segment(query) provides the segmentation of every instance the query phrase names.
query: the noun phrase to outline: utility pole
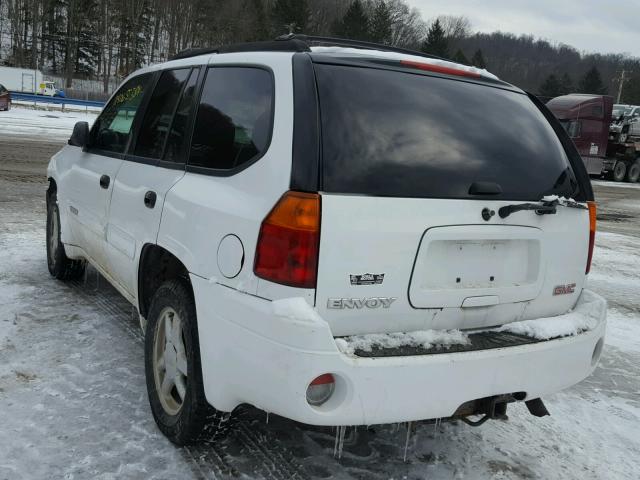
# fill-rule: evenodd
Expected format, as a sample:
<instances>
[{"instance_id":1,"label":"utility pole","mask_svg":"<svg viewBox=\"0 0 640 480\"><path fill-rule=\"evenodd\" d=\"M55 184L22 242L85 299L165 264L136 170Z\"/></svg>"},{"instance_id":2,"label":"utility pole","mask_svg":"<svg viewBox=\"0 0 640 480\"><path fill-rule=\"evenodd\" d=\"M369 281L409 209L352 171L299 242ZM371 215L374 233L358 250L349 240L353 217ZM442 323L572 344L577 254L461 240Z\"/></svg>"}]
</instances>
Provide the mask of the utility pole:
<instances>
[{"instance_id":1,"label":"utility pole","mask_svg":"<svg viewBox=\"0 0 640 480\"><path fill-rule=\"evenodd\" d=\"M620 104L621 102L622 95L624 82L625 78L625 71L623 68L621 75L618 92L617 99L617 103Z\"/></svg>"}]
</instances>

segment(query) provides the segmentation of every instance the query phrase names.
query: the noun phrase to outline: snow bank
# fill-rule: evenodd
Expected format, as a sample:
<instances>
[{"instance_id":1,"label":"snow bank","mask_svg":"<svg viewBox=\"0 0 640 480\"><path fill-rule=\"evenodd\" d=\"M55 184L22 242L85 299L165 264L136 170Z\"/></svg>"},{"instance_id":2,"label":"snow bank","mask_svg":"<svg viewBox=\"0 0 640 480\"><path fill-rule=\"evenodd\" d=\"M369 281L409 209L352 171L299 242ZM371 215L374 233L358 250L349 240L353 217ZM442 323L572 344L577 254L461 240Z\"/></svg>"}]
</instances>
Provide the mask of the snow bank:
<instances>
[{"instance_id":1,"label":"snow bank","mask_svg":"<svg viewBox=\"0 0 640 480\"><path fill-rule=\"evenodd\" d=\"M605 313L607 306L606 300L600 296L588 290L583 290L574 310L562 316L551 317L512 323L506 325L496 330L500 332L507 332L524 335L541 340L547 340L554 338L577 335L582 332L594 329L597 325L599 320Z\"/></svg>"},{"instance_id":2,"label":"snow bank","mask_svg":"<svg viewBox=\"0 0 640 480\"><path fill-rule=\"evenodd\" d=\"M372 334L352 336L336 339L336 344L341 352L349 355L353 355L357 349L369 352L376 348L418 347L427 349L435 347L440 348L447 348L452 345L465 345L469 343L469 339L467 335L459 330L426 330L424 331L391 333L389 334Z\"/></svg>"},{"instance_id":3,"label":"snow bank","mask_svg":"<svg viewBox=\"0 0 640 480\"><path fill-rule=\"evenodd\" d=\"M46 140L67 140L70 136L73 130L74 125L79 121L87 121L90 127L97 117L97 113L60 112L58 111L51 112L22 108L13 107L9 112L0 112L0 136L23 136Z\"/></svg>"}]
</instances>

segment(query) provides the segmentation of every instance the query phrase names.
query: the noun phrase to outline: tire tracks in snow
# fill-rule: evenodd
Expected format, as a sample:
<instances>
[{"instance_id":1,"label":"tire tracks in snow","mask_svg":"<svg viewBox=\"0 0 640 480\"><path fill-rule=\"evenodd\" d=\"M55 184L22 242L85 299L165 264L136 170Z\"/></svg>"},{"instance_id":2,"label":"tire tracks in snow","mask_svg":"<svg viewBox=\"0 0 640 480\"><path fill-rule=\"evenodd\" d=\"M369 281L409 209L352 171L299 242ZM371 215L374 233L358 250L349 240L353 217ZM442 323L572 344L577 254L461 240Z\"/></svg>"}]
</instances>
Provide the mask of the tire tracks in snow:
<instances>
[{"instance_id":1,"label":"tire tracks in snow","mask_svg":"<svg viewBox=\"0 0 640 480\"><path fill-rule=\"evenodd\" d=\"M231 455L226 451L230 440L238 444L242 454L250 458L252 466L251 476L272 480L296 479L301 480L309 478L302 465L297 461L292 453L267 431L256 432L248 419L240 418L237 425L228 438L219 443L205 443L197 446L183 447L186 458L192 465L195 474L204 479L238 478L250 472L242 472L233 464L236 457ZM144 337L138 323L137 311L118 293L91 266L84 281L73 281L68 284L83 300L96 307L115 322L124 332L130 336L143 348L144 344Z\"/></svg>"}]
</instances>

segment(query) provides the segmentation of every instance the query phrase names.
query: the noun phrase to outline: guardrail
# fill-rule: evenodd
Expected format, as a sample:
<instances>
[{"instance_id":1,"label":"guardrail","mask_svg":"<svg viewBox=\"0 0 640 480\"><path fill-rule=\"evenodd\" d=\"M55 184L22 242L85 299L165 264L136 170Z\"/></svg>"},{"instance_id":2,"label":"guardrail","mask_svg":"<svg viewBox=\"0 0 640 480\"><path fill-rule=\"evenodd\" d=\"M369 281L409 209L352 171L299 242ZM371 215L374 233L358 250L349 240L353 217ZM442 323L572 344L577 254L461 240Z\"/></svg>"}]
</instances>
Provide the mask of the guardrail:
<instances>
[{"instance_id":1,"label":"guardrail","mask_svg":"<svg viewBox=\"0 0 640 480\"><path fill-rule=\"evenodd\" d=\"M58 97L54 97L16 92L10 92L12 100L23 101L27 101L37 103L48 103L60 105L69 105L85 107L96 107L101 108L105 106L105 102L97 101L92 101Z\"/></svg>"}]
</instances>

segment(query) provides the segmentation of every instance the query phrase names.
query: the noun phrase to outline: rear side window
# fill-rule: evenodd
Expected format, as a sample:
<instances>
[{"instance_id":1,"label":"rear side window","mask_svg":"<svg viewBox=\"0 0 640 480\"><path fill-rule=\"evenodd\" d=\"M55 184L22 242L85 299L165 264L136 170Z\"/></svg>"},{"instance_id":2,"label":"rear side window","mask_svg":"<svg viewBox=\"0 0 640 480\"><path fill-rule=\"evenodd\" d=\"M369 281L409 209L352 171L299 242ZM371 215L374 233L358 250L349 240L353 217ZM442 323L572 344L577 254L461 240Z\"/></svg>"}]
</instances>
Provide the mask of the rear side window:
<instances>
[{"instance_id":1,"label":"rear side window","mask_svg":"<svg viewBox=\"0 0 640 480\"><path fill-rule=\"evenodd\" d=\"M90 148L115 153L124 153L129 141L133 122L144 95L149 86L151 74L143 74L131 79L121 87L97 119L91 131Z\"/></svg>"},{"instance_id":2,"label":"rear side window","mask_svg":"<svg viewBox=\"0 0 640 480\"><path fill-rule=\"evenodd\" d=\"M555 194L571 197L577 190L577 183L564 149L551 126L533 103L524 94L468 82L386 70L317 64L316 71L318 83L322 132L322 189L327 192L403 197L436 198L479 198L468 193L473 182L490 182L499 184L503 193L481 198L520 200L540 200L544 195Z\"/></svg>"},{"instance_id":3,"label":"rear side window","mask_svg":"<svg viewBox=\"0 0 640 480\"><path fill-rule=\"evenodd\" d=\"M135 148L135 156L158 158L162 156L166 140L172 121L173 115L185 85L192 70L188 69L169 70L162 73L156 85L146 110Z\"/></svg>"},{"instance_id":4,"label":"rear side window","mask_svg":"<svg viewBox=\"0 0 640 480\"><path fill-rule=\"evenodd\" d=\"M208 70L197 114L193 135L189 164L194 166L220 170L230 170L246 165L262 156L266 151L270 142L273 119L274 87L272 74L264 69L249 67L213 67Z\"/></svg>"},{"instance_id":5,"label":"rear side window","mask_svg":"<svg viewBox=\"0 0 640 480\"><path fill-rule=\"evenodd\" d=\"M1 83L0 85L0 94L3 94L7 92L7 90Z\"/></svg>"}]
</instances>

